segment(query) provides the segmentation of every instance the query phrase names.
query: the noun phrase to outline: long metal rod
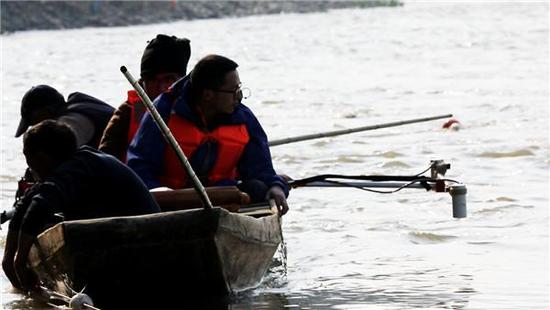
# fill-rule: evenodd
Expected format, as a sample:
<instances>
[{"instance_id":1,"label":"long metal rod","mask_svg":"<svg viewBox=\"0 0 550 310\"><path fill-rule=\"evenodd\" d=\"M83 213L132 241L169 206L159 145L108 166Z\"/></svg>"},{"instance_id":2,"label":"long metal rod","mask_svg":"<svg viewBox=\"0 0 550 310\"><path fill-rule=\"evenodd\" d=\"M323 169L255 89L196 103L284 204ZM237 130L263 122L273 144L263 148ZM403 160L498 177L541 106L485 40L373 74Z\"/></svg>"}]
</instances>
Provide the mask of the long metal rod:
<instances>
[{"instance_id":1,"label":"long metal rod","mask_svg":"<svg viewBox=\"0 0 550 310\"><path fill-rule=\"evenodd\" d=\"M269 146L274 146L296 142L316 139L320 138L337 136L342 135L358 132L373 130L383 128L394 127L409 124L424 122L446 118L452 117L452 114L446 114L437 116L421 118L414 119L387 123L360 127L340 130L326 132L293 137L269 141Z\"/></svg>"},{"instance_id":2,"label":"long metal rod","mask_svg":"<svg viewBox=\"0 0 550 310\"><path fill-rule=\"evenodd\" d=\"M171 132L147 95L143 89L139 84L137 80L135 80L124 65L120 69L124 75L137 92L142 101L148 109L157 125L176 153L179 159L193 183L194 188L198 194L205 209L209 209L213 208L212 204L208 196L204 187L196 175L191 166L184 153Z\"/></svg>"},{"instance_id":3,"label":"long metal rod","mask_svg":"<svg viewBox=\"0 0 550 310\"><path fill-rule=\"evenodd\" d=\"M409 183L410 182L352 182L338 183L322 181L316 181L309 183L297 187L348 187L352 188L356 187L369 188L399 188ZM406 186L408 188L412 188L427 189L421 184L417 183L413 183ZM289 185L292 187L292 184Z\"/></svg>"}]
</instances>

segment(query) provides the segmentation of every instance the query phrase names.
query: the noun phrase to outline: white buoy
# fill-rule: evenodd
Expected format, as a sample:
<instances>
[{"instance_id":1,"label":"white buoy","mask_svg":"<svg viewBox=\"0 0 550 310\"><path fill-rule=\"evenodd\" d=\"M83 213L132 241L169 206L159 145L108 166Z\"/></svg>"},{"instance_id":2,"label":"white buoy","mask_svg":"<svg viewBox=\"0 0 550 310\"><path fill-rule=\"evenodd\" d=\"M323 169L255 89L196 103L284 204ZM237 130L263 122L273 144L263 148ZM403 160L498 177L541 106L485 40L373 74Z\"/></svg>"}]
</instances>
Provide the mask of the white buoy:
<instances>
[{"instance_id":1,"label":"white buoy","mask_svg":"<svg viewBox=\"0 0 550 310\"><path fill-rule=\"evenodd\" d=\"M452 196L453 218L463 218L467 217L467 209L466 196L467 190L465 184L458 184L450 187L449 192Z\"/></svg>"},{"instance_id":2,"label":"white buoy","mask_svg":"<svg viewBox=\"0 0 550 310\"><path fill-rule=\"evenodd\" d=\"M87 306L92 306L93 308L93 302L91 298L87 295L83 293L78 293L71 298L69 303L69 307L74 310L81 310L89 309L91 308Z\"/></svg>"}]
</instances>

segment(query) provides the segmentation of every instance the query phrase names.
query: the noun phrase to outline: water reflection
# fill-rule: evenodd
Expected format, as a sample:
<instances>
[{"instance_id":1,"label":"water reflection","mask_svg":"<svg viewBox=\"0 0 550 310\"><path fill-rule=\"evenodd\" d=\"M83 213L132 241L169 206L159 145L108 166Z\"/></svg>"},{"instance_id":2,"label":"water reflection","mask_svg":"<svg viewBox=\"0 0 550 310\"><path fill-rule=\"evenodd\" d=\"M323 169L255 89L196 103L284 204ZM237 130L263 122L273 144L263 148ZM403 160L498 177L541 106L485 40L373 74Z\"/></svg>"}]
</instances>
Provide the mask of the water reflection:
<instances>
[{"instance_id":1,"label":"water reflection","mask_svg":"<svg viewBox=\"0 0 550 310\"><path fill-rule=\"evenodd\" d=\"M429 308L444 309L465 309L468 304L470 296L476 293L471 287L456 286L453 290L448 291L430 286L425 286L414 290L392 289L359 289L347 291L340 289L319 289L297 293L286 294L267 292L247 297L240 297L237 304L230 305L230 309L367 309L409 309L414 308L425 309Z\"/></svg>"},{"instance_id":2,"label":"water reflection","mask_svg":"<svg viewBox=\"0 0 550 310\"><path fill-rule=\"evenodd\" d=\"M228 309L389 309L409 309L413 308L426 309L464 309L468 305L470 297L478 293L473 286L474 275L470 274L454 274L453 270L426 267L422 269L413 268L406 266L416 260L413 256L395 257L375 257L373 261L343 261L337 266L314 267L319 275L313 278L300 279L292 275L290 280L283 262L287 254L279 249L275 260L261 286L257 289L233 296Z\"/></svg>"}]
</instances>

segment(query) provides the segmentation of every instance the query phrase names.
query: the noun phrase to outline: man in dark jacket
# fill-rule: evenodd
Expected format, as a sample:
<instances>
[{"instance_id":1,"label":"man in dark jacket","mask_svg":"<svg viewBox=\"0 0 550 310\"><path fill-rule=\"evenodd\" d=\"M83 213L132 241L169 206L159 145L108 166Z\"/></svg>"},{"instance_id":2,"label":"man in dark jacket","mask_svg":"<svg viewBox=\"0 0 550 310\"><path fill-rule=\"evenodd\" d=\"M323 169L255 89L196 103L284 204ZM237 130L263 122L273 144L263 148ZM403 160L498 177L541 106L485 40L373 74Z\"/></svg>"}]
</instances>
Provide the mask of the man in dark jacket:
<instances>
[{"instance_id":1,"label":"man in dark jacket","mask_svg":"<svg viewBox=\"0 0 550 310\"><path fill-rule=\"evenodd\" d=\"M181 39L174 36L170 36L159 34L148 43L143 53L141 60L141 77L139 82L149 97L153 100L160 94L165 91L176 81L186 74L187 66L190 56L190 41L185 38ZM114 113L107 126L103 134L100 144L99 149L118 158L122 161L126 161L126 153L130 142L138 129L141 119L146 109L140 98L135 90L129 90L126 102L122 103Z\"/></svg>"},{"instance_id":2,"label":"man in dark jacket","mask_svg":"<svg viewBox=\"0 0 550 310\"><path fill-rule=\"evenodd\" d=\"M217 55L209 55L200 60L189 75L175 83L170 90L160 95L155 101L156 107L188 158L194 171L205 186L225 186L236 185L243 191L249 194L253 202L273 198L283 214L288 210L286 199L288 192L288 184L274 171L266 135L252 111L242 104L243 94L236 63L228 58ZM146 113L142 121L141 125L128 151L128 164L144 181L149 188L166 187L177 189L192 185L176 156L174 151L166 143L150 114Z\"/></svg>"},{"instance_id":3,"label":"man in dark jacket","mask_svg":"<svg viewBox=\"0 0 550 310\"><path fill-rule=\"evenodd\" d=\"M22 98L21 111L21 121L14 137L22 136L29 127L47 119L55 119L64 123L69 126L75 135L79 146L84 145L97 148L104 130L114 110L114 108L100 100L91 96L77 92L70 94L66 102L64 98L55 88L47 85L39 85L31 88Z\"/></svg>"},{"instance_id":4,"label":"man in dark jacket","mask_svg":"<svg viewBox=\"0 0 550 310\"><path fill-rule=\"evenodd\" d=\"M33 241L39 233L52 223L55 214L62 213L65 220L87 219L104 217L138 215L159 212L159 207L139 177L129 168L113 157L86 146L78 148L73 132L66 124L52 120L46 120L30 128L24 136L24 154L28 164L38 182L26 192L24 196L17 204L15 213L9 225L2 265L5 273L14 286L26 290L33 289L37 284L35 276L26 266L28 254Z\"/></svg>"}]
</instances>

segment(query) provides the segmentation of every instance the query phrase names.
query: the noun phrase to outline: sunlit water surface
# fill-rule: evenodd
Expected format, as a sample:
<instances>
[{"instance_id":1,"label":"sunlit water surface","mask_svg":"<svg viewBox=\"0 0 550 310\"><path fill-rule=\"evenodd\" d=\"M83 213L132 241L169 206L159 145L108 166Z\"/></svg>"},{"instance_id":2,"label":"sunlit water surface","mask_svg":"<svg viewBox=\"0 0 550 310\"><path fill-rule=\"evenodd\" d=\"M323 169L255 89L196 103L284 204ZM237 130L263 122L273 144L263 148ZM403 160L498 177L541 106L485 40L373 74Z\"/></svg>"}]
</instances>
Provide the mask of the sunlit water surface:
<instances>
[{"instance_id":1,"label":"sunlit water surface","mask_svg":"<svg viewBox=\"0 0 550 310\"><path fill-rule=\"evenodd\" d=\"M183 22L131 27L52 31L31 31L2 36L1 209L11 207L17 180L25 168L20 139L12 138L19 119L19 100L30 86L46 82L67 95L74 90L89 93L116 106L123 100L129 85L117 69L125 64L135 76L139 73L139 60L146 42L160 32L191 38L193 52L190 66L207 53L220 53L238 61L242 82L253 91L253 97L246 102L255 112L271 139L453 112L463 125L459 131L441 130L443 120L271 148L276 169L297 179L322 173L363 174L414 174L424 169L431 159L445 159L453 164L448 176L468 184L468 219L452 219L450 195L408 189L388 196L350 189L322 189L306 188L293 190L289 199L291 210L284 218L284 233L287 249L286 268L274 266L258 289L235 297L228 307L235 309L413 309L547 309L549 305L548 181L549 175L549 55L548 6L545 2L464 4L433 3L407 3L404 7L338 11L303 15L295 14ZM13 290L2 273L2 303L5 309L40 309ZM3 245L6 229L1 232Z\"/></svg>"}]
</instances>

